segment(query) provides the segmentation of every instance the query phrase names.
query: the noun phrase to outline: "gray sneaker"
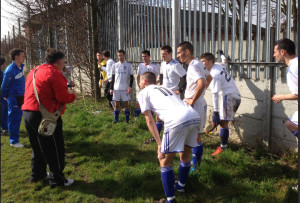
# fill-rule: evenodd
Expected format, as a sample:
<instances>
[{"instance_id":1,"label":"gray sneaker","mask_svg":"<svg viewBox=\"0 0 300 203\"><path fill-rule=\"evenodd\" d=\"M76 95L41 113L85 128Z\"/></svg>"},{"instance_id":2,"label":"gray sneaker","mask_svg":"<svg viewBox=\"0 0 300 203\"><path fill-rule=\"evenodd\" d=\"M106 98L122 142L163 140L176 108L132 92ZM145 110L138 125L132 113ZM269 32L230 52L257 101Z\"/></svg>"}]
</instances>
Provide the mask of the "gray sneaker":
<instances>
[{"instance_id":1,"label":"gray sneaker","mask_svg":"<svg viewBox=\"0 0 300 203\"><path fill-rule=\"evenodd\" d=\"M24 147L24 145L20 143L16 143L14 144L10 144L10 146L18 148L20 148Z\"/></svg>"},{"instance_id":2,"label":"gray sneaker","mask_svg":"<svg viewBox=\"0 0 300 203\"><path fill-rule=\"evenodd\" d=\"M72 179L65 179L64 187L65 186L69 186L73 184L74 182L74 180Z\"/></svg>"}]
</instances>

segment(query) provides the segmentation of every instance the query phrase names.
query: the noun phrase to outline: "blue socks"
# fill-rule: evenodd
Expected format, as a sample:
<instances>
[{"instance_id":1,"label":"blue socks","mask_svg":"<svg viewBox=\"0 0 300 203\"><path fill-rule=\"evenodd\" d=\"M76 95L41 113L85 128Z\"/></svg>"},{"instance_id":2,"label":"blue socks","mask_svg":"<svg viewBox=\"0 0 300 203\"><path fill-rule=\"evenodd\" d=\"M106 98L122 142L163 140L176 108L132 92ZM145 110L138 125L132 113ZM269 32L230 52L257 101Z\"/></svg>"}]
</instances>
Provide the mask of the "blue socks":
<instances>
[{"instance_id":1,"label":"blue socks","mask_svg":"<svg viewBox=\"0 0 300 203\"><path fill-rule=\"evenodd\" d=\"M196 145L198 146L192 149L192 156L193 168L194 170L198 167L196 166L200 166L202 158L203 152L203 144L204 143L200 142Z\"/></svg>"},{"instance_id":2,"label":"blue socks","mask_svg":"<svg viewBox=\"0 0 300 203\"><path fill-rule=\"evenodd\" d=\"M298 130L297 130L293 132L292 132L298 139Z\"/></svg>"},{"instance_id":3,"label":"blue socks","mask_svg":"<svg viewBox=\"0 0 300 203\"><path fill-rule=\"evenodd\" d=\"M162 182L166 197L167 197L167 202L176 202L175 199L175 191L174 187L175 183L174 174L172 166L168 167L161 167L161 176Z\"/></svg>"},{"instance_id":4,"label":"blue socks","mask_svg":"<svg viewBox=\"0 0 300 203\"><path fill-rule=\"evenodd\" d=\"M114 110L115 123L117 123L119 119L119 116L120 110Z\"/></svg>"},{"instance_id":5,"label":"blue socks","mask_svg":"<svg viewBox=\"0 0 300 203\"><path fill-rule=\"evenodd\" d=\"M183 190L188 178L189 173L191 165L191 162L187 163L180 161L179 173L178 177L178 181L176 187L178 191Z\"/></svg>"},{"instance_id":6,"label":"blue socks","mask_svg":"<svg viewBox=\"0 0 300 203\"><path fill-rule=\"evenodd\" d=\"M127 124L129 121L130 114L130 110L129 109L125 109L125 116Z\"/></svg>"},{"instance_id":7,"label":"blue socks","mask_svg":"<svg viewBox=\"0 0 300 203\"><path fill-rule=\"evenodd\" d=\"M163 122L161 121L156 121L156 126L159 133L159 135L163 127Z\"/></svg>"},{"instance_id":8,"label":"blue socks","mask_svg":"<svg viewBox=\"0 0 300 203\"><path fill-rule=\"evenodd\" d=\"M141 109L139 108L135 108L134 115L134 117L139 117L139 116L141 113Z\"/></svg>"},{"instance_id":9,"label":"blue socks","mask_svg":"<svg viewBox=\"0 0 300 203\"><path fill-rule=\"evenodd\" d=\"M227 147L228 140L229 136L229 129L227 128L221 128L220 131L220 135L221 149L226 149Z\"/></svg>"}]
</instances>

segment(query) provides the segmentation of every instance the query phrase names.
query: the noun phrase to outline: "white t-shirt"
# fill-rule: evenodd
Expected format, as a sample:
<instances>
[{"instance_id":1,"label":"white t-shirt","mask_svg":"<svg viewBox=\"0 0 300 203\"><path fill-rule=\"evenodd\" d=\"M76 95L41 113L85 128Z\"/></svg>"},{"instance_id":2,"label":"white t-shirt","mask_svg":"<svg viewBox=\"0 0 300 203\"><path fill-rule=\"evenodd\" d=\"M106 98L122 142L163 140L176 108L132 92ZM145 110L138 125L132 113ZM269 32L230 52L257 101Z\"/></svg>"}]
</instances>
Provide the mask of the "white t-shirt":
<instances>
[{"instance_id":1,"label":"white t-shirt","mask_svg":"<svg viewBox=\"0 0 300 203\"><path fill-rule=\"evenodd\" d=\"M294 94L298 95L298 57L295 57L295 58L291 60L287 69L287 82L289 89L290 90L292 94Z\"/></svg>"},{"instance_id":2,"label":"white t-shirt","mask_svg":"<svg viewBox=\"0 0 300 203\"><path fill-rule=\"evenodd\" d=\"M152 62L151 63L147 65L144 63L140 63L138 67L137 74L140 75L144 74L144 73L149 71L154 73L157 76L155 77L159 76L160 72L160 68L156 63Z\"/></svg>"},{"instance_id":3,"label":"white t-shirt","mask_svg":"<svg viewBox=\"0 0 300 203\"><path fill-rule=\"evenodd\" d=\"M214 64L214 65L210 71L210 74L212 77L213 78L209 86L213 94L214 93L219 93L223 95L226 95L234 93L239 94L240 94L238 89L236 85L234 80L222 65L218 64Z\"/></svg>"},{"instance_id":4,"label":"white t-shirt","mask_svg":"<svg viewBox=\"0 0 300 203\"><path fill-rule=\"evenodd\" d=\"M163 74L163 86L168 88L172 90L177 90L180 88L178 87L180 78L187 74L185 70L179 62L173 59L167 64L165 61L161 63L161 73L159 74Z\"/></svg>"},{"instance_id":5,"label":"white t-shirt","mask_svg":"<svg viewBox=\"0 0 300 203\"><path fill-rule=\"evenodd\" d=\"M132 75L134 74L132 64L131 64L128 62L120 63L122 62L119 62L115 63L112 69L112 74L115 74L114 90L127 90L129 87L130 75Z\"/></svg>"},{"instance_id":6,"label":"white t-shirt","mask_svg":"<svg viewBox=\"0 0 300 203\"><path fill-rule=\"evenodd\" d=\"M111 58L107 60L106 67L102 67L103 70L107 72L108 81L111 82L112 78L112 70L115 63Z\"/></svg>"},{"instance_id":7,"label":"white t-shirt","mask_svg":"<svg viewBox=\"0 0 300 203\"><path fill-rule=\"evenodd\" d=\"M199 114L190 106L181 100L171 89L161 86L154 85L150 85L143 89L138 95L138 101L140 105L141 110L143 113L148 110L153 112L163 121L166 128L173 128L190 120L200 119Z\"/></svg>"},{"instance_id":8,"label":"white t-shirt","mask_svg":"<svg viewBox=\"0 0 300 203\"><path fill-rule=\"evenodd\" d=\"M194 95L196 91L197 85L197 80L203 78L206 82L206 77L210 74L204 66L202 62L196 59L195 59L191 61L188 67L186 81L187 79L187 84L185 92L185 98L192 98ZM200 98L204 98L205 92L206 87L198 99L199 100Z\"/></svg>"}]
</instances>

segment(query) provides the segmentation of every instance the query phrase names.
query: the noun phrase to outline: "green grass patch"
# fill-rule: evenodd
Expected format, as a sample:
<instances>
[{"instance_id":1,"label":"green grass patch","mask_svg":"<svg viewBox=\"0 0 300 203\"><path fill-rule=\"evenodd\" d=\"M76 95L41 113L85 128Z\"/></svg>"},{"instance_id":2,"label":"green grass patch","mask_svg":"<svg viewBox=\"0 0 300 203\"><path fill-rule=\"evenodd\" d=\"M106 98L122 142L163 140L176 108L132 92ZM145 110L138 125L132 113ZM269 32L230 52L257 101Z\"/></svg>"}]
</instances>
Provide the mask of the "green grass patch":
<instances>
[{"instance_id":1,"label":"green grass patch","mask_svg":"<svg viewBox=\"0 0 300 203\"><path fill-rule=\"evenodd\" d=\"M148 202L156 202L164 197L156 151L156 144L145 145L144 140L149 139L151 135L142 115L135 124L133 117L133 108L131 114L131 120L128 125L125 121L124 110L120 114L120 120L119 124L114 124L113 112L107 107L107 103L104 99L99 103L93 102L89 99L81 99L68 106L66 112L63 116L63 125L66 153L66 166L64 171L67 178L74 178L75 182L71 187L50 189L48 182L28 183L31 172L30 164L31 154L31 149L24 125L21 124L20 142L25 144L25 148L21 149L9 147L9 139L7 135L1 137L1 202L7 202ZM204 152L201 168L191 175L186 186L186 194L176 194L177 202L297 202L297 193L287 186L297 183L297 157L295 153L290 152L279 157L271 154L263 148L253 150L230 142L229 149L216 157L209 156L215 150L219 143L218 136L212 134L203 136ZM179 160L178 155L173 162L175 178L178 174Z\"/></svg>"}]
</instances>

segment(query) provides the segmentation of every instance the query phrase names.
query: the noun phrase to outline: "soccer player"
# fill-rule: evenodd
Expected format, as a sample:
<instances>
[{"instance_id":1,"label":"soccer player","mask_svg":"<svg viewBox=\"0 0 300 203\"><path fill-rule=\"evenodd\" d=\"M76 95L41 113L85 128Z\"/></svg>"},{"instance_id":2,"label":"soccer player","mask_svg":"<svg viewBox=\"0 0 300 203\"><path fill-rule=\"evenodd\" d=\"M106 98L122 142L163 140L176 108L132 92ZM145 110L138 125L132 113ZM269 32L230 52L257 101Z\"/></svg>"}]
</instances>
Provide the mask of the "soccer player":
<instances>
[{"instance_id":1,"label":"soccer player","mask_svg":"<svg viewBox=\"0 0 300 203\"><path fill-rule=\"evenodd\" d=\"M200 56L202 62L212 77L212 80L210 84L210 88L212 93L213 105L214 112L213 113L213 124L211 124L212 127L208 131L208 132L212 131L216 126L220 124L221 128L220 129L220 146L216 149L217 150L210 155L214 156L217 155L227 148L229 133L228 122L234 120L234 116L240 104L241 100L240 94L234 80L221 64L215 64L215 58L213 54L209 53L205 53ZM220 111L219 108L219 94L221 98L220 107Z\"/></svg>"},{"instance_id":2,"label":"soccer player","mask_svg":"<svg viewBox=\"0 0 300 203\"><path fill-rule=\"evenodd\" d=\"M203 133L203 129L205 125L206 119L206 113L207 107L206 102L204 98L206 86L207 81L211 80L209 73L205 68L201 61L195 59L193 55L193 46L190 42L184 41L178 45L177 52L177 56L180 61L189 65L187 71L187 77L186 75L187 83L187 87L185 91L185 102L194 108L198 113L200 117L200 128L198 132L198 136L196 142L196 147L194 147L192 152L193 156L192 160L193 162L193 167L191 171L192 172L200 165L202 157L203 151L203 144L201 138L201 134Z\"/></svg>"},{"instance_id":3,"label":"soccer player","mask_svg":"<svg viewBox=\"0 0 300 203\"><path fill-rule=\"evenodd\" d=\"M185 70L180 63L172 58L172 48L168 45L164 45L161 49L161 57L163 62L161 63L160 82L161 85L170 89L179 97L180 97L180 93L184 92L184 91L186 87L186 72ZM159 120L156 123L159 133L161 132L163 126L163 122ZM183 82L183 84L180 88L179 86L180 78L182 78Z\"/></svg>"},{"instance_id":4,"label":"soccer player","mask_svg":"<svg viewBox=\"0 0 300 203\"><path fill-rule=\"evenodd\" d=\"M21 107L24 101L25 83L25 79L23 70L25 59L25 52L20 49L14 49L10 51L10 55L12 62L6 69L4 73L3 80L1 87L1 96L7 101L8 107L8 128L10 140L10 146L19 148L24 146L19 142L19 131L23 113Z\"/></svg>"},{"instance_id":5,"label":"soccer player","mask_svg":"<svg viewBox=\"0 0 300 203\"><path fill-rule=\"evenodd\" d=\"M112 70L115 63L110 57L111 57L110 51L106 50L103 53L104 58L106 61L106 66L107 67L103 66L100 68L107 73L107 79L108 81L104 92L105 92L107 98L109 102L109 104L113 109L114 107L114 102L112 100L112 96L109 91L109 88L111 84L112 80Z\"/></svg>"},{"instance_id":6,"label":"soccer player","mask_svg":"<svg viewBox=\"0 0 300 203\"><path fill-rule=\"evenodd\" d=\"M298 100L298 57L296 55L295 50L295 46L294 42L289 39L285 38L276 42L274 46L274 56L277 62L282 62L286 64L288 66L287 71L287 84L291 93L289 94L285 94L281 95L279 94L275 94L272 98L275 104L279 103L284 100ZM297 110L292 116L285 124L288 129L298 138L298 108ZM298 191L299 183L298 181L298 184L292 187L293 189ZM298 101L297 102L297 107L298 105Z\"/></svg>"},{"instance_id":7,"label":"soccer player","mask_svg":"<svg viewBox=\"0 0 300 203\"><path fill-rule=\"evenodd\" d=\"M113 101L115 101L115 111L114 109L115 122L113 123L117 123L119 119L120 107L120 101L122 101L125 106L125 115L127 124L129 122L130 110L129 108L130 94L132 91L133 80L133 76L134 74L132 65L128 62L125 61L125 51L123 50L118 50L117 55L119 62L118 62L113 66L112 71L112 81L110 87L110 92L113 96Z\"/></svg>"},{"instance_id":8,"label":"soccer player","mask_svg":"<svg viewBox=\"0 0 300 203\"><path fill-rule=\"evenodd\" d=\"M272 99L276 104L279 103L284 100L298 100L298 58L295 53L295 46L294 42L289 39L285 39L278 40L275 44L274 49L274 56L277 62L282 62L286 64L288 66L287 71L287 84L291 93L292 94L286 94L282 95L276 94L272 97ZM287 128L298 138L298 109L286 123L285 123Z\"/></svg>"},{"instance_id":9,"label":"soccer player","mask_svg":"<svg viewBox=\"0 0 300 203\"><path fill-rule=\"evenodd\" d=\"M146 50L145 49L142 53L142 59L144 63L140 63L138 67L137 74L137 83L139 87L140 77L141 75L148 71L152 72L157 76L155 77L159 78L160 72L160 67L155 63L150 61L150 51ZM138 101L136 101L134 117L136 118L140 115L141 111ZM140 86L139 88L141 89Z\"/></svg>"},{"instance_id":10,"label":"soccer player","mask_svg":"<svg viewBox=\"0 0 300 203\"><path fill-rule=\"evenodd\" d=\"M184 192L185 185L187 181L191 164L190 162L191 158L191 148L196 146L196 141L200 119L198 113L192 108L181 100L171 89L161 86L156 85L156 75L152 72L145 72L140 79L140 86L142 90L138 95L138 100L142 111L145 116L146 122L149 130L157 142L158 147L157 151L161 169L161 177L163 186L167 199L167 203L171 203L176 202L175 197L175 190L174 185L179 192ZM180 156L180 163L178 181L175 186L174 174L172 166L172 162L177 152ZM151 112L152 112L161 118L164 122L164 132L162 140L161 140Z\"/></svg>"},{"instance_id":11,"label":"soccer player","mask_svg":"<svg viewBox=\"0 0 300 203\"><path fill-rule=\"evenodd\" d=\"M227 59L224 54L223 50L218 50L217 53L221 58L221 62L223 66L224 65L226 68L227 64Z\"/></svg>"},{"instance_id":12,"label":"soccer player","mask_svg":"<svg viewBox=\"0 0 300 203\"><path fill-rule=\"evenodd\" d=\"M102 52L98 51L96 55L98 67L100 71L100 74L99 87L102 88L104 82L104 85L107 85L108 81L108 79L106 71L102 70L101 68L103 67L105 70L106 66L106 60L105 60Z\"/></svg>"}]
</instances>

